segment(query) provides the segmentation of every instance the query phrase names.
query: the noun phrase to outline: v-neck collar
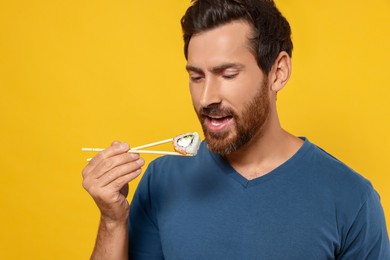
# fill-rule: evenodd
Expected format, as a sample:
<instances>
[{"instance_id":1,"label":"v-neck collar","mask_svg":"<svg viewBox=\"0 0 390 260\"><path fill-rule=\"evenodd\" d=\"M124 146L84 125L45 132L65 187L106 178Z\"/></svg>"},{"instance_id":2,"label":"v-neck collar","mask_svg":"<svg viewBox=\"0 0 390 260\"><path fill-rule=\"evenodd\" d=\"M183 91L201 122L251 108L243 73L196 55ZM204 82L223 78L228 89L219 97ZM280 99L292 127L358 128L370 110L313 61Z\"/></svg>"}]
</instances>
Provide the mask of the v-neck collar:
<instances>
[{"instance_id":1,"label":"v-neck collar","mask_svg":"<svg viewBox=\"0 0 390 260\"><path fill-rule=\"evenodd\" d=\"M277 176L289 169L289 171L296 171L296 166L310 149L312 146L311 142L305 137L300 137L304 142L302 146L298 150L295 154L286 161L268 173L262 176L249 180L244 177L233 168L226 159L219 155L210 151L209 152L211 156L216 162L224 173L239 183L245 188L251 187L270 180L276 176Z\"/></svg>"}]
</instances>

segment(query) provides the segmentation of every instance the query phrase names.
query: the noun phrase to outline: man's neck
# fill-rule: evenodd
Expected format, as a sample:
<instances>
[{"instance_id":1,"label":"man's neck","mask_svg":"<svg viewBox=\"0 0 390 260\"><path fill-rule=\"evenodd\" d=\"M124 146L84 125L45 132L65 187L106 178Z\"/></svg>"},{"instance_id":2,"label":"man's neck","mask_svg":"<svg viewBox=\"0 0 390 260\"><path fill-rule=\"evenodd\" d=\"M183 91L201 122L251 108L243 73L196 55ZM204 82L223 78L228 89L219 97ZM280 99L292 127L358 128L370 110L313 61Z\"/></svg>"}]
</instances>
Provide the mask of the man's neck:
<instances>
[{"instance_id":1,"label":"man's neck","mask_svg":"<svg viewBox=\"0 0 390 260\"><path fill-rule=\"evenodd\" d=\"M249 180L265 175L273 170L291 158L299 149L303 143L302 140L290 134L282 129L279 124L265 126L268 127L256 136L254 136L250 142L235 152L226 156L226 158L233 168L244 177Z\"/></svg>"}]
</instances>

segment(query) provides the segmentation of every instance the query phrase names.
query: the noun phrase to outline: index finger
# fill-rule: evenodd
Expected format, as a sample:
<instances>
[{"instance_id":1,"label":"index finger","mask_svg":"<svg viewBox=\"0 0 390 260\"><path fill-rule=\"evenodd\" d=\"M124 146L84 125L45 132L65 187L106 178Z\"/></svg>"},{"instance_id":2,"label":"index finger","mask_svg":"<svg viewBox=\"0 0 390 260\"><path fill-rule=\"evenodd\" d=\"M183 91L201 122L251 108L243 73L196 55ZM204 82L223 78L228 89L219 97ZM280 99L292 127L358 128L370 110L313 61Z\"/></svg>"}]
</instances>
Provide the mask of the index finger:
<instances>
[{"instance_id":1,"label":"index finger","mask_svg":"<svg viewBox=\"0 0 390 260\"><path fill-rule=\"evenodd\" d=\"M111 146L100 152L95 156L92 159L89 163L89 166L95 166L104 159L107 158L120 154L127 152L130 148L128 144L123 142L115 141L111 144Z\"/></svg>"}]
</instances>

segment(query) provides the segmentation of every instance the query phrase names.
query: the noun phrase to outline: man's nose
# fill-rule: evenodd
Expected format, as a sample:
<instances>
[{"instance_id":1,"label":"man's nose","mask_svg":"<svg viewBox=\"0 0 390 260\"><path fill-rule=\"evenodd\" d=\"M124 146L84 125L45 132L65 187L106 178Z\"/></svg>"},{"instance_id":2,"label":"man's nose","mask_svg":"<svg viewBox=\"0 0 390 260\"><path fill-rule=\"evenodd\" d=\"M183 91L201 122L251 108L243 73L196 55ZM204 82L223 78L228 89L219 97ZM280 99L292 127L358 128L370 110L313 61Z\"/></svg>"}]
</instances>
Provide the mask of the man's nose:
<instances>
[{"instance_id":1,"label":"man's nose","mask_svg":"<svg viewBox=\"0 0 390 260\"><path fill-rule=\"evenodd\" d=\"M221 99L220 86L217 80L216 80L212 78L209 78L204 81L204 84L200 100L200 105L203 107L207 107L212 104L216 104L221 103Z\"/></svg>"}]
</instances>

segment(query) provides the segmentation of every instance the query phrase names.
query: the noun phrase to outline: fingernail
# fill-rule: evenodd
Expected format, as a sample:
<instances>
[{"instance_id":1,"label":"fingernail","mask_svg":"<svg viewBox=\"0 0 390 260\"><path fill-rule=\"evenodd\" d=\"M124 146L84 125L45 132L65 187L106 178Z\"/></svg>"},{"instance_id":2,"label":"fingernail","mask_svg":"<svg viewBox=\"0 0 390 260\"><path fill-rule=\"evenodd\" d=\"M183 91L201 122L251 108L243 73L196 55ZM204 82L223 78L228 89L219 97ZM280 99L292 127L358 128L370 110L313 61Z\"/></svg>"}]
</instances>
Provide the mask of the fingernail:
<instances>
[{"instance_id":1,"label":"fingernail","mask_svg":"<svg viewBox=\"0 0 390 260\"><path fill-rule=\"evenodd\" d=\"M135 159L139 158L139 154L135 153L130 153L131 157L134 159Z\"/></svg>"},{"instance_id":2,"label":"fingernail","mask_svg":"<svg viewBox=\"0 0 390 260\"><path fill-rule=\"evenodd\" d=\"M139 158L136 162L137 164L141 166L144 165L144 160L141 158Z\"/></svg>"},{"instance_id":3,"label":"fingernail","mask_svg":"<svg viewBox=\"0 0 390 260\"><path fill-rule=\"evenodd\" d=\"M128 144L126 143L121 143L120 146L121 149L126 149L128 146Z\"/></svg>"}]
</instances>

